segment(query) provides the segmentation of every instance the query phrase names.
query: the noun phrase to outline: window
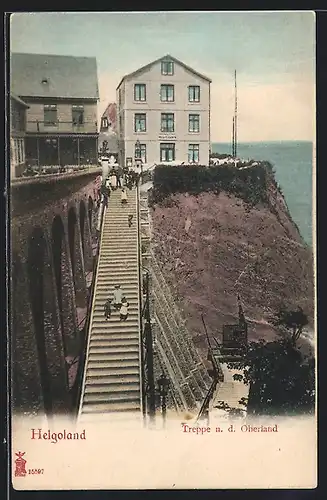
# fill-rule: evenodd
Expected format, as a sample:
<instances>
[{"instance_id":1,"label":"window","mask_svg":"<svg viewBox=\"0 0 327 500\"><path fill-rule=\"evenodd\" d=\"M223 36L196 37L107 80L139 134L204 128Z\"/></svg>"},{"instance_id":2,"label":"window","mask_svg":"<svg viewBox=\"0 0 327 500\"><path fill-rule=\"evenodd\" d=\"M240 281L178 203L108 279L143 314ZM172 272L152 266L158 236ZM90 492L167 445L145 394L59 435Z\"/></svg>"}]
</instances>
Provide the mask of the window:
<instances>
[{"instance_id":1,"label":"window","mask_svg":"<svg viewBox=\"0 0 327 500\"><path fill-rule=\"evenodd\" d=\"M160 161L167 162L174 161L175 159L175 144L173 143L160 143Z\"/></svg>"},{"instance_id":2,"label":"window","mask_svg":"<svg viewBox=\"0 0 327 500\"><path fill-rule=\"evenodd\" d=\"M162 113L161 116L161 132L174 132L174 114L172 113Z\"/></svg>"},{"instance_id":3,"label":"window","mask_svg":"<svg viewBox=\"0 0 327 500\"><path fill-rule=\"evenodd\" d=\"M174 63L171 61L162 61L161 64L161 74L164 75L173 75L174 73Z\"/></svg>"},{"instance_id":4,"label":"window","mask_svg":"<svg viewBox=\"0 0 327 500\"><path fill-rule=\"evenodd\" d=\"M146 114L144 113L140 114L135 114L134 131L137 132L146 132Z\"/></svg>"},{"instance_id":5,"label":"window","mask_svg":"<svg viewBox=\"0 0 327 500\"><path fill-rule=\"evenodd\" d=\"M47 126L56 126L57 124L57 106L55 105L44 105L44 125Z\"/></svg>"},{"instance_id":6,"label":"window","mask_svg":"<svg viewBox=\"0 0 327 500\"><path fill-rule=\"evenodd\" d=\"M140 158L142 159L142 163L146 163L147 162L146 151L146 144L140 144L139 146ZM137 150L135 147L135 153L134 155L135 159L139 159L137 157Z\"/></svg>"},{"instance_id":7,"label":"window","mask_svg":"<svg viewBox=\"0 0 327 500\"><path fill-rule=\"evenodd\" d=\"M188 162L191 163L198 163L199 161L199 144L189 144L188 149Z\"/></svg>"},{"instance_id":8,"label":"window","mask_svg":"<svg viewBox=\"0 0 327 500\"><path fill-rule=\"evenodd\" d=\"M20 163L23 163L24 161L24 141L22 138L19 142L20 148Z\"/></svg>"},{"instance_id":9,"label":"window","mask_svg":"<svg viewBox=\"0 0 327 500\"><path fill-rule=\"evenodd\" d=\"M190 114L189 117L189 132L200 132L200 115L198 114Z\"/></svg>"},{"instance_id":10,"label":"window","mask_svg":"<svg viewBox=\"0 0 327 500\"><path fill-rule=\"evenodd\" d=\"M174 85L161 85L160 97L162 102L173 102L174 100Z\"/></svg>"},{"instance_id":11,"label":"window","mask_svg":"<svg viewBox=\"0 0 327 500\"><path fill-rule=\"evenodd\" d=\"M18 159L18 164L21 164L22 162L21 145L21 140L18 139L17 142Z\"/></svg>"},{"instance_id":12,"label":"window","mask_svg":"<svg viewBox=\"0 0 327 500\"><path fill-rule=\"evenodd\" d=\"M144 84L135 84L134 87L134 100L137 101L146 101L146 85Z\"/></svg>"},{"instance_id":13,"label":"window","mask_svg":"<svg viewBox=\"0 0 327 500\"><path fill-rule=\"evenodd\" d=\"M105 129L109 128L108 127L108 121L107 117L103 117L105 118L102 118L102 125L101 127Z\"/></svg>"},{"instance_id":14,"label":"window","mask_svg":"<svg viewBox=\"0 0 327 500\"><path fill-rule=\"evenodd\" d=\"M82 105L73 105L72 108L72 119L73 125L82 125L84 122L84 106Z\"/></svg>"},{"instance_id":15,"label":"window","mask_svg":"<svg viewBox=\"0 0 327 500\"><path fill-rule=\"evenodd\" d=\"M188 89L189 93L189 97L188 98L189 102L200 102L200 86L189 86Z\"/></svg>"}]
</instances>

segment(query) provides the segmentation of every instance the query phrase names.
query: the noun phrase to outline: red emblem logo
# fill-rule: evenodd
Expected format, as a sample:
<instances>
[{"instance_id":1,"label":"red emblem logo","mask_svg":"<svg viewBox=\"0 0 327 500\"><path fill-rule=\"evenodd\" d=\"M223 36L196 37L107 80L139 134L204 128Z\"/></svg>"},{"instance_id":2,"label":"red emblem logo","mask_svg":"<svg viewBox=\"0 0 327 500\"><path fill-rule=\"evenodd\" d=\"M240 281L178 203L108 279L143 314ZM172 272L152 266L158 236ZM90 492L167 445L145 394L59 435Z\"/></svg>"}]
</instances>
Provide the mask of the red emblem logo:
<instances>
[{"instance_id":1,"label":"red emblem logo","mask_svg":"<svg viewBox=\"0 0 327 500\"><path fill-rule=\"evenodd\" d=\"M25 454L25 452L20 452L20 451L15 455L19 458L16 458L15 463L16 467L15 470L15 476L24 477L25 477L27 473L25 467L27 462L23 457Z\"/></svg>"}]
</instances>

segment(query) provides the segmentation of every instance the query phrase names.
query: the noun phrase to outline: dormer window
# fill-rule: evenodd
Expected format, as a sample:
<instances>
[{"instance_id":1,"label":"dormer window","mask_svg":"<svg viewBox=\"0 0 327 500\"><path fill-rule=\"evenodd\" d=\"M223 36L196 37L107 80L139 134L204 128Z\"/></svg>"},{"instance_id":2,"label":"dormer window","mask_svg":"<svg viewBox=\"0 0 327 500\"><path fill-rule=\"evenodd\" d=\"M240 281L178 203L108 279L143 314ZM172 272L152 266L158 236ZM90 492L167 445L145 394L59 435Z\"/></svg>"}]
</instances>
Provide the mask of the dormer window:
<instances>
[{"instance_id":1,"label":"dormer window","mask_svg":"<svg viewBox=\"0 0 327 500\"><path fill-rule=\"evenodd\" d=\"M166 60L161 62L161 74L164 75L173 75L174 73L174 65L173 61Z\"/></svg>"},{"instance_id":2,"label":"dormer window","mask_svg":"<svg viewBox=\"0 0 327 500\"><path fill-rule=\"evenodd\" d=\"M103 119L102 117L102 127L103 129L107 129L108 127L108 120L105 116Z\"/></svg>"}]
</instances>

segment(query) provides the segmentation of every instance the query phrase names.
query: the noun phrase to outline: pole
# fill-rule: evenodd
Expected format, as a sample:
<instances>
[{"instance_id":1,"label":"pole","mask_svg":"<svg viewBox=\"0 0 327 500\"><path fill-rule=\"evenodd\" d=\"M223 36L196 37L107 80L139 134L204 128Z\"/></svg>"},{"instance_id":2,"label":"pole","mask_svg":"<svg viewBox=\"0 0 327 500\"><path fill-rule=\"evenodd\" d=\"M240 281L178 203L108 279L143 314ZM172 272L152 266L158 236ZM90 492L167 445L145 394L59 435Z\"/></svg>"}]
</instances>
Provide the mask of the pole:
<instances>
[{"instance_id":1,"label":"pole","mask_svg":"<svg viewBox=\"0 0 327 500\"><path fill-rule=\"evenodd\" d=\"M163 423L163 427L167 426L166 425L166 390L164 387L163 391L162 400L162 411Z\"/></svg>"},{"instance_id":2,"label":"pole","mask_svg":"<svg viewBox=\"0 0 327 500\"><path fill-rule=\"evenodd\" d=\"M57 146L58 152L58 164L60 168L60 138L58 135L58 142Z\"/></svg>"},{"instance_id":3,"label":"pole","mask_svg":"<svg viewBox=\"0 0 327 500\"><path fill-rule=\"evenodd\" d=\"M40 165L40 158L39 143L39 137L36 138L37 148L37 159L38 163L39 171L41 170Z\"/></svg>"},{"instance_id":4,"label":"pole","mask_svg":"<svg viewBox=\"0 0 327 500\"><path fill-rule=\"evenodd\" d=\"M80 164L80 148L79 137L77 137L77 145L78 161L78 168Z\"/></svg>"},{"instance_id":5,"label":"pole","mask_svg":"<svg viewBox=\"0 0 327 500\"><path fill-rule=\"evenodd\" d=\"M235 158L235 146L234 142L235 136L235 116L233 116L232 134L232 157Z\"/></svg>"},{"instance_id":6,"label":"pole","mask_svg":"<svg viewBox=\"0 0 327 500\"><path fill-rule=\"evenodd\" d=\"M149 273L147 273L145 282L146 292L146 308L145 312L146 316L146 320L145 324L146 330L146 354L147 374L149 402L148 409L151 423L154 421L155 413L155 384L154 380L153 357L153 349L152 332L151 325L149 293Z\"/></svg>"},{"instance_id":7,"label":"pole","mask_svg":"<svg viewBox=\"0 0 327 500\"><path fill-rule=\"evenodd\" d=\"M235 80L235 115L234 134L234 147L235 159L237 156L237 86L236 73L236 69L235 72L234 76Z\"/></svg>"}]
</instances>

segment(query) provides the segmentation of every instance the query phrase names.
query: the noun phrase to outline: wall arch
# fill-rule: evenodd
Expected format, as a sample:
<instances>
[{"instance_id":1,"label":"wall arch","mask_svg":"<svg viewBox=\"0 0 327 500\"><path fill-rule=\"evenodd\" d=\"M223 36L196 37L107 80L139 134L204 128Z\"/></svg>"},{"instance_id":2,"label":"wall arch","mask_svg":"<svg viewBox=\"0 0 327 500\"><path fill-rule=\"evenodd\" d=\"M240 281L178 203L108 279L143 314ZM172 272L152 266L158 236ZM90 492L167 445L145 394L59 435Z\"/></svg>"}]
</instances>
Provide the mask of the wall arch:
<instances>
[{"instance_id":1,"label":"wall arch","mask_svg":"<svg viewBox=\"0 0 327 500\"><path fill-rule=\"evenodd\" d=\"M70 257L72 269L74 288L76 288L76 282L75 278L76 270L75 245L76 233L76 221L77 223L76 213L74 207L71 207L68 212L68 238Z\"/></svg>"},{"instance_id":2,"label":"wall arch","mask_svg":"<svg viewBox=\"0 0 327 500\"><path fill-rule=\"evenodd\" d=\"M44 272L46 252L46 242L43 230L40 228L35 228L32 232L29 238L28 243L27 270L29 291L36 341L41 380L42 391L43 395L45 412L50 415L53 408L52 404L50 374L48 368L48 358L45 340L45 318L44 311L45 307L44 300Z\"/></svg>"},{"instance_id":3,"label":"wall arch","mask_svg":"<svg viewBox=\"0 0 327 500\"><path fill-rule=\"evenodd\" d=\"M37 414L44 414L44 409L43 388L41 380L39 357L33 325L33 321L29 298L29 284L27 278L26 266L20 255L13 250L11 261L11 283L10 306L11 330L12 388L12 406L14 412L31 411Z\"/></svg>"},{"instance_id":4,"label":"wall arch","mask_svg":"<svg viewBox=\"0 0 327 500\"><path fill-rule=\"evenodd\" d=\"M84 200L81 200L79 206L79 217L80 229L81 239L82 245L83 255L85 258L85 227L87 223L86 216L86 210Z\"/></svg>"},{"instance_id":5,"label":"wall arch","mask_svg":"<svg viewBox=\"0 0 327 500\"><path fill-rule=\"evenodd\" d=\"M34 227L28 238L27 263L28 286L38 355L45 412L50 415L67 411L70 406L70 402L62 332L60 322L60 318L54 272L53 259L51 248L48 243L48 236L41 227Z\"/></svg>"},{"instance_id":6,"label":"wall arch","mask_svg":"<svg viewBox=\"0 0 327 500\"><path fill-rule=\"evenodd\" d=\"M94 206L92 197L90 196L89 195L88 202L88 214L89 224L91 232L92 235L93 233L93 210Z\"/></svg>"}]
</instances>

